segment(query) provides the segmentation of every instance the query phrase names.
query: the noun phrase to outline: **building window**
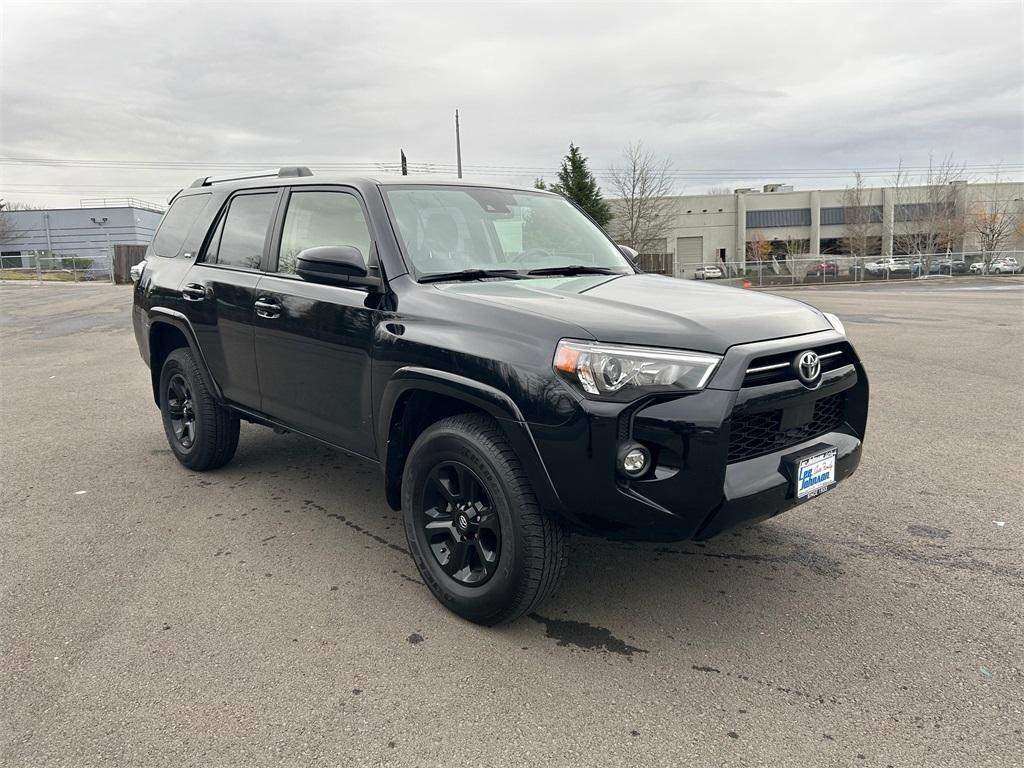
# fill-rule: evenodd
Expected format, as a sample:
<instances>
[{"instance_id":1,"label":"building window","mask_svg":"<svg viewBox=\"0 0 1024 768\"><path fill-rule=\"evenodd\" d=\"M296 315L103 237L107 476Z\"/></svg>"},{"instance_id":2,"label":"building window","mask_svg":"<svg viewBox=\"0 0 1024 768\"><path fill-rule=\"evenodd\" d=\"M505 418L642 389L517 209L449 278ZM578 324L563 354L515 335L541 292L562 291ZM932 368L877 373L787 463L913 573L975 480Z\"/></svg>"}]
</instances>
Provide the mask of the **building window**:
<instances>
[{"instance_id":1,"label":"building window","mask_svg":"<svg viewBox=\"0 0 1024 768\"><path fill-rule=\"evenodd\" d=\"M796 209L756 210L746 212L746 227L751 228L761 228L795 226L811 226L811 212L809 208Z\"/></svg>"},{"instance_id":2,"label":"building window","mask_svg":"<svg viewBox=\"0 0 1024 768\"><path fill-rule=\"evenodd\" d=\"M931 217L933 212L933 204L927 203L909 203L894 205L894 220L900 222L907 222L927 219ZM940 208L938 215L949 215L945 212L941 211L941 208L947 208L951 214L952 210L952 205L937 204Z\"/></svg>"},{"instance_id":3,"label":"building window","mask_svg":"<svg viewBox=\"0 0 1024 768\"><path fill-rule=\"evenodd\" d=\"M821 213L820 221L821 225L842 225L847 223L847 218L851 218L851 223L882 223L882 206L859 206L850 208L840 207L824 207L820 209Z\"/></svg>"}]
</instances>

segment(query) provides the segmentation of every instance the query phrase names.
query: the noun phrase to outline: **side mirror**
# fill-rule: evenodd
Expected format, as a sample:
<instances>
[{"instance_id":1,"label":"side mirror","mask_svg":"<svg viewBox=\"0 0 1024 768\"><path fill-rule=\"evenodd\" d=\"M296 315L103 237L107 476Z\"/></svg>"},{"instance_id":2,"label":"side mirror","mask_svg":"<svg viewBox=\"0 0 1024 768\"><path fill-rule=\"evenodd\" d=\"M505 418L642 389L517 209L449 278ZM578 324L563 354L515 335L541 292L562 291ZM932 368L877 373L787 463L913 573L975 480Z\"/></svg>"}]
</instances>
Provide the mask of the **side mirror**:
<instances>
[{"instance_id":1,"label":"side mirror","mask_svg":"<svg viewBox=\"0 0 1024 768\"><path fill-rule=\"evenodd\" d=\"M358 248L351 246L320 246L302 250L296 257L296 275L309 282L343 286L380 288L381 282L379 277L371 276L361 253Z\"/></svg>"},{"instance_id":2,"label":"side mirror","mask_svg":"<svg viewBox=\"0 0 1024 768\"><path fill-rule=\"evenodd\" d=\"M131 267L129 271L129 276L132 283L138 283L148 262L144 259Z\"/></svg>"}]
</instances>

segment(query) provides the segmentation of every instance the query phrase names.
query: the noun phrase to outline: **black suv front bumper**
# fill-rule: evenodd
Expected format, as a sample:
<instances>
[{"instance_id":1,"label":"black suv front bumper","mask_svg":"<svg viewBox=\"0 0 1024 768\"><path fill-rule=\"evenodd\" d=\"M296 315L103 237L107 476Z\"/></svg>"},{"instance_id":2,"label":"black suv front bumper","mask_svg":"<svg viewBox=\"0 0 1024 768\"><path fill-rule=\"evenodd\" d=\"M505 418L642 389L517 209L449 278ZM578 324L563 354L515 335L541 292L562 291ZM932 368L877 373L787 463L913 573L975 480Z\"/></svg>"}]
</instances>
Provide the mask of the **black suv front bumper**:
<instances>
[{"instance_id":1,"label":"black suv front bumper","mask_svg":"<svg viewBox=\"0 0 1024 768\"><path fill-rule=\"evenodd\" d=\"M730 349L707 389L699 393L665 400L652 399L626 405L580 399L578 411L568 423L555 427L529 425L558 500L556 512L574 529L607 537L637 540L707 539L734 526L771 517L798 504L787 459L822 443L836 447L836 480L841 482L858 468L867 419L868 381L862 366L851 346L839 334L829 332L746 345ZM809 349L837 351L816 389L809 389L785 371L756 374L749 371ZM616 460L620 446L627 442L640 442L652 452L652 469L640 479L629 480L617 471Z\"/></svg>"}]
</instances>

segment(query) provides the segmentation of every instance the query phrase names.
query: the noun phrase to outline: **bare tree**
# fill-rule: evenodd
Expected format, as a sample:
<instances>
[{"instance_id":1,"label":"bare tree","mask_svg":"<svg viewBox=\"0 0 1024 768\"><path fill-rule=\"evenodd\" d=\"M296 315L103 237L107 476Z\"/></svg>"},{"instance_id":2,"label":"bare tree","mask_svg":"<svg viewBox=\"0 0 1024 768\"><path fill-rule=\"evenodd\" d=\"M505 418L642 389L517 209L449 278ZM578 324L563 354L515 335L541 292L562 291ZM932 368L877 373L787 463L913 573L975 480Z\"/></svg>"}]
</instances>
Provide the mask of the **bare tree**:
<instances>
[{"instance_id":1,"label":"bare tree","mask_svg":"<svg viewBox=\"0 0 1024 768\"><path fill-rule=\"evenodd\" d=\"M919 175L908 173L900 162L893 182L895 210L893 239L895 248L900 252L922 256L927 261L931 255L960 248L968 226L967 208L964 194L967 183L964 166L956 164L950 157L936 164L930 156L927 170ZM927 262L922 266L927 269Z\"/></svg>"},{"instance_id":2,"label":"bare tree","mask_svg":"<svg viewBox=\"0 0 1024 768\"><path fill-rule=\"evenodd\" d=\"M749 233L746 245L746 253L747 259L760 261L767 260L771 253L771 244L767 237L761 232L756 230Z\"/></svg>"},{"instance_id":3,"label":"bare tree","mask_svg":"<svg viewBox=\"0 0 1024 768\"><path fill-rule=\"evenodd\" d=\"M733 194L733 190L727 185L716 185L708 188L706 194L709 195L716 195L720 196Z\"/></svg>"},{"instance_id":4,"label":"bare tree","mask_svg":"<svg viewBox=\"0 0 1024 768\"><path fill-rule=\"evenodd\" d=\"M868 204L868 197L861 172L854 172L854 186L845 189L842 200L843 204L844 238L847 253L852 257L863 258L867 256L874 226L880 220Z\"/></svg>"},{"instance_id":5,"label":"bare tree","mask_svg":"<svg viewBox=\"0 0 1024 768\"><path fill-rule=\"evenodd\" d=\"M650 152L645 150L641 142L629 144L623 154L624 166L612 167L610 173L614 217L610 225L617 241L643 253L664 242L671 227L675 206L670 159L660 161Z\"/></svg>"},{"instance_id":6,"label":"bare tree","mask_svg":"<svg viewBox=\"0 0 1024 768\"><path fill-rule=\"evenodd\" d=\"M1019 221L1012 203L1013 196L999 188L999 173L993 179L984 198L977 201L969 216L969 228L978 235L983 257L1000 251L1006 243L1024 223Z\"/></svg>"},{"instance_id":7,"label":"bare tree","mask_svg":"<svg viewBox=\"0 0 1024 768\"><path fill-rule=\"evenodd\" d=\"M0 200L0 252L7 250L7 246L9 246L27 234L25 231L17 229L13 218L7 213L11 210L20 210L27 209L16 203L10 203Z\"/></svg>"},{"instance_id":8,"label":"bare tree","mask_svg":"<svg viewBox=\"0 0 1024 768\"><path fill-rule=\"evenodd\" d=\"M786 254L788 259L795 259L802 256L805 257L809 255L810 246L809 239L791 236L786 238L785 243Z\"/></svg>"}]
</instances>

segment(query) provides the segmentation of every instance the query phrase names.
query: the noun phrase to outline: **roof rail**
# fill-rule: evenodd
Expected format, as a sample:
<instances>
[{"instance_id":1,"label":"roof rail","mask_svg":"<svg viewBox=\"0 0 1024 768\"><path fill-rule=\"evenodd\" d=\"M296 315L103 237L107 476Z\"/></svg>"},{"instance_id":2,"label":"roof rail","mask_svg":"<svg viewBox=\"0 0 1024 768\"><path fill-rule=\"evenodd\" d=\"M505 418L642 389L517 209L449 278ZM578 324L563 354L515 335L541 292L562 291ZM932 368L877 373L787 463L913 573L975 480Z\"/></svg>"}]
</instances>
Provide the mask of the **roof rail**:
<instances>
[{"instance_id":1,"label":"roof rail","mask_svg":"<svg viewBox=\"0 0 1024 768\"><path fill-rule=\"evenodd\" d=\"M273 169L214 177L200 177L189 186L194 187L209 186L213 184L234 181L262 178L285 178L306 177L314 175L308 167L302 166L285 166L277 169Z\"/></svg>"}]
</instances>

